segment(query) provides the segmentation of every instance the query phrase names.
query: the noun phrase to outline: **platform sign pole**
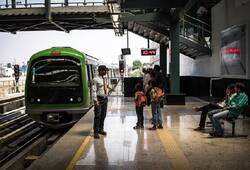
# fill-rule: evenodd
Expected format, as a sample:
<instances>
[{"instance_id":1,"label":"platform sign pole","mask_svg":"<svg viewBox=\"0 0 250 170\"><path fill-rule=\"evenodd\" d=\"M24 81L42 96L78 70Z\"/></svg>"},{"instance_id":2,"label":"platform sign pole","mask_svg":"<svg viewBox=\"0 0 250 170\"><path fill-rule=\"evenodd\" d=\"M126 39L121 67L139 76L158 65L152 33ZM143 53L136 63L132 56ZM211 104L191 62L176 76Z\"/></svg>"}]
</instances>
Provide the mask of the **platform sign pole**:
<instances>
[{"instance_id":1,"label":"platform sign pole","mask_svg":"<svg viewBox=\"0 0 250 170\"><path fill-rule=\"evenodd\" d=\"M14 65L14 70L15 82L16 92L19 92L18 86L19 82L19 76L20 74L19 65L15 64L17 65Z\"/></svg>"},{"instance_id":2,"label":"platform sign pole","mask_svg":"<svg viewBox=\"0 0 250 170\"><path fill-rule=\"evenodd\" d=\"M126 67L125 69L126 63L125 56L124 55L120 55L118 59L119 59L119 71L120 73L122 86L121 87L122 93L124 93L124 77L125 71Z\"/></svg>"}]
</instances>

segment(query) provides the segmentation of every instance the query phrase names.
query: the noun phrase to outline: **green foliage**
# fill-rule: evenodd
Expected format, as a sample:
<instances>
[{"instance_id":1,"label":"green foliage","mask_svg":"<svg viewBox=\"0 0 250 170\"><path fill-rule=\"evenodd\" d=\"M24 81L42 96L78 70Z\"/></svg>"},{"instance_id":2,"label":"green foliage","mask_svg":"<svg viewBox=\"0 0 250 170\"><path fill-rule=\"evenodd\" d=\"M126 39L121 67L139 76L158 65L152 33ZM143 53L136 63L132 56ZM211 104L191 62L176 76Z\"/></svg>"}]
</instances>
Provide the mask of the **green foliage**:
<instances>
[{"instance_id":1,"label":"green foliage","mask_svg":"<svg viewBox=\"0 0 250 170\"><path fill-rule=\"evenodd\" d=\"M134 60L133 63L132 70L139 69L142 65L142 64L140 60Z\"/></svg>"}]
</instances>

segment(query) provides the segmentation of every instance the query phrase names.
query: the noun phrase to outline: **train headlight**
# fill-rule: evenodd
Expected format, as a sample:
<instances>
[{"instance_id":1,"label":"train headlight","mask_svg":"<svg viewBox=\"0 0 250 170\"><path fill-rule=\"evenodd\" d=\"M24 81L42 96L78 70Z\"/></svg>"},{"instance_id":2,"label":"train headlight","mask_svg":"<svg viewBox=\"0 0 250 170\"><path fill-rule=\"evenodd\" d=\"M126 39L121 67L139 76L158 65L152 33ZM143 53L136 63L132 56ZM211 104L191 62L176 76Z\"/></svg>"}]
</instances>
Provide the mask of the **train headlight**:
<instances>
[{"instance_id":1,"label":"train headlight","mask_svg":"<svg viewBox=\"0 0 250 170\"><path fill-rule=\"evenodd\" d=\"M37 101L38 102L42 101L38 98Z\"/></svg>"},{"instance_id":2,"label":"train headlight","mask_svg":"<svg viewBox=\"0 0 250 170\"><path fill-rule=\"evenodd\" d=\"M72 103L74 99L72 98L70 98L70 100Z\"/></svg>"},{"instance_id":3,"label":"train headlight","mask_svg":"<svg viewBox=\"0 0 250 170\"><path fill-rule=\"evenodd\" d=\"M77 100L79 102L81 102L82 98L81 100L81 97L78 97Z\"/></svg>"}]
</instances>

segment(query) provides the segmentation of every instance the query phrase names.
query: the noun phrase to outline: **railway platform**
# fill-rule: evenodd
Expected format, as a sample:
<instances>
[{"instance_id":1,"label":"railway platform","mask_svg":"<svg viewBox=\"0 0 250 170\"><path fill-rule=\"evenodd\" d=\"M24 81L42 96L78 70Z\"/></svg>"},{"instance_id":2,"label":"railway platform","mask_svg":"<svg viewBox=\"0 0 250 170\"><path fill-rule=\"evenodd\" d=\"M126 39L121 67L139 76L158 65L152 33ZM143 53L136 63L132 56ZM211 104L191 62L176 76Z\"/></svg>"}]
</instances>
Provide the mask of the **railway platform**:
<instances>
[{"instance_id":1,"label":"railway platform","mask_svg":"<svg viewBox=\"0 0 250 170\"><path fill-rule=\"evenodd\" d=\"M24 93L11 93L13 94L9 94L2 96L0 96L0 115L4 113L12 110L17 109L24 106L25 105L24 102Z\"/></svg>"},{"instance_id":2,"label":"railway platform","mask_svg":"<svg viewBox=\"0 0 250 170\"><path fill-rule=\"evenodd\" d=\"M48 170L65 169L69 170L74 169L78 170L82 169L123 170L147 169L172 170L178 169L179 170L197 169L202 170L214 169L227 170L245 170L250 169L250 142L249 137L229 137L231 133L231 125L225 122L224 127L226 137L220 138L214 138L209 136L210 127L207 127L203 132L198 132L193 130L199 123L200 113L194 111L193 107L205 105L207 103L197 98L190 97L186 97L186 105L182 106L165 106L162 108L163 124L164 128L153 131L148 128L152 126L150 119L152 118L150 107L145 107L144 112L145 123L144 129L134 130L133 127L136 123L136 116L134 107L133 98L122 97L120 93L115 92L109 98L108 110L104 128L107 132L107 136L103 136L99 139L94 139L92 129L93 125L94 113L92 109L65 134L50 150L35 161L28 169L31 170L39 170L46 169ZM241 115L236 122L236 134L250 134L250 120L247 116L244 120Z\"/></svg>"},{"instance_id":3,"label":"railway platform","mask_svg":"<svg viewBox=\"0 0 250 170\"><path fill-rule=\"evenodd\" d=\"M9 94L2 96L0 96L0 103L4 103L5 102L14 99L12 98L16 99L14 98L20 98L24 96L24 93L11 93L13 94Z\"/></svg>"}]
</instances>

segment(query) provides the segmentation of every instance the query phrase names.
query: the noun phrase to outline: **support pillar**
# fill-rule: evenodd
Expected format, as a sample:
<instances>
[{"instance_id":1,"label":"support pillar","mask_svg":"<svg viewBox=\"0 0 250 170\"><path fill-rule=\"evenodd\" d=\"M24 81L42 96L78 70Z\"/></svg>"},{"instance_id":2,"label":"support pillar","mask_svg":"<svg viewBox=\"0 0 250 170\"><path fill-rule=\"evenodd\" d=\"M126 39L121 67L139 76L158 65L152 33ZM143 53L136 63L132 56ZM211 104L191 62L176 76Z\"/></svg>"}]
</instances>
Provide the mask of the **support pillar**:
<instances>
[{"instance_id":1,"label":"support pillar","mask_svg":"<svg viewBox=\"0 0 250 170\"><path fill-rule=\"evenodd\" d=\"M185 94L181 94L180 91L180 55L179 42L179 38L180 26L179 19L178 19L174 21L176 22L171 23L170 34L171 47L170 48L171 57L170 62L170 94L167 94L166 97L166 103L169 105L185 105Z\"/></svg>"},{"instance_id":2,"label":"support pillar","mask_svg":"<svg viewBox=\"0 0 250 170\"><path fill-rule=\"evenodd\" d=\"M8 8L9 7L8 0L6 0L5 7Z\"/></svg>"},{"instance_id":3,"label":"support pillar","mask_svg":"<svg viewBox=\"0 0 250 170\"><path fill-rule=\"evenodd\" d=\"M67 7L69 3L68 0L64 0L65 7L66 5Z\"/></svg>"},{"instance_id":4,"label":"support pillar","mask_svg":"<svg viewBox=\"0 0 250 170\"><path fill-rule=\"evenodd\" d=\"M45 3L46 15L47 20L50 21L52 20L51 13L51 0L45 0Z\"/></svg>"},{"instance_id":5,"label":"support pillar","mask_svg":"<svg viewBox=\"0 0 250 170\"><path fill-rule=\"evenodd\" d=\"M12 8L16 8L16 0L12 0L11 3L12 1Z\"/></svg>"},{"instance_id":6,"label":"support pillar","mask_svg":"<svg viewBox=\"0 0 250 170\"><path fill-rule=\"evenodd\" d=\"M171 49L171 54L170 71L170 84L171 82L170 91L172 93L180 93L180 58L179 41L179 20L174 23L171 24L170 33Z\"/></svg>"},{"instance_id":7,"label":"support pillar","mask_svg":"<svg viewBox=\"0 0 250 170\"><path fill-rule=\"evenodd\" d=\"M163 80L165 93L167 90L167 78L166 80L167 76L167 49L166 45L164 45L160 44L160 66L162 70Z\"/></svg>"}]
</instances>

